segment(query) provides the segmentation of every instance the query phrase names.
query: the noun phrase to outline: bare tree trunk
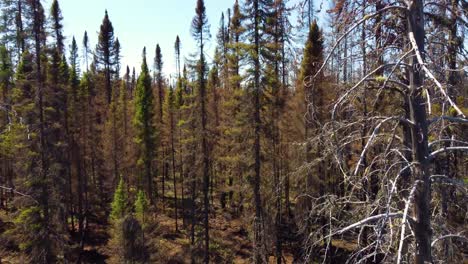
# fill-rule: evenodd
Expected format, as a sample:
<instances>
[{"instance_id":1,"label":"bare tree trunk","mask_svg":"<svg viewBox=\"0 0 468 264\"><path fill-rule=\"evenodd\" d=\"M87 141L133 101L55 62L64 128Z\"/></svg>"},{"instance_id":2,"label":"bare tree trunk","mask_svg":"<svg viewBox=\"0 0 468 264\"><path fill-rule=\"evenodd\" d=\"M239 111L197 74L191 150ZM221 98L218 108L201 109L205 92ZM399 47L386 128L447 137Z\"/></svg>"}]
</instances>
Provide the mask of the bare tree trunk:
<instances>
[{"instance_id":1,"label":"bare tree trunk","mask_svg":"<svg viewBox=\"0 0 468 264\"><path fill-rule=\"evenodd\" d=\"M407 20L410 40L414 36L418 50L414 53L420 52L410 58L410 63L412 67L410 71L410 114L411 120L414 124L411 131L413 160L417 162L414 167L414 180L418 181L415 195L414 216L416 223L414 228L415 234L416 249L415 264L432 263L431 244L431 235L432 237L430 204L431 198L431 188L429 166L428 131L428 126L425 102L422 89L424 76L423 72L418 70L421 66L418 62L416 55L424 56L424 43L425 39L424 22L423 4L422 0L414 0L408 12Z\"/></svg>"}]
</instances>

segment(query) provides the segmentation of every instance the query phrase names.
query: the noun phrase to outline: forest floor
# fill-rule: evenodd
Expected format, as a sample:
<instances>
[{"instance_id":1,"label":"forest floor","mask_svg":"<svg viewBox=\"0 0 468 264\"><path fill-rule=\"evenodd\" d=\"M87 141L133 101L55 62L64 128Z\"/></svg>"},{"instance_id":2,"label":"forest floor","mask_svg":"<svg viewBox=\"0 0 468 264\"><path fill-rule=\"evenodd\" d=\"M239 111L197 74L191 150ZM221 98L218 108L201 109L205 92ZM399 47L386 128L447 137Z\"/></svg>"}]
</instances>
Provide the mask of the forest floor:
<instances>
[{"instance_id":1,"label":"forest floor","mask_svg":"<svg viewBox=\"0 0 468 264\"><path fill-rule=\"evenodd\" d=\"M199 222L195 229L196 237L195 241L196 247L192 246L190 236L191 231L190 202L184 202L185 221L182 216L182 210L179 210L178 225L178 231L175 230L175 216L173 199L167 197L164 209L161 202L156 211L151 217L154 224L145 228L145 241L149 249L151 257L150 263L164 263L175 264L192 262L192 255L199 259L203 256L203 252L192 248L202 248L201 243L203 242L201 238L203 229ZM250 217L236 216L231 208L221 209L219 204L214 204L210 216L210 258L212 263L240 263L251 263L252 251L252 242L249 236ZM111 246L110 225L104 222L98 223L99 218L89 222L87 238L81 257L82 263L120 263L115 259L119 252ZM17 249L13 245L9 250L2 252L0 248L0 264L23 264ZM295 242L289 243L285 241L283 247L283 263L290 264L294 262L294 254L301 245ZM0 211L0 238L7 226L13 224L12 215L6 215ZM334 241L333 244L342 250L352 251L353 244L348 241ZM72 263L76 262L79 250L77 244L79 244L79 238L73 236L73 258ZM287 234L293 232L290 227L285 226L282 232ZM276 263L275 257L269 256L269 263Z\"/></svg>"},{"instance_id":2,"label":"forest floor","mask_svg":"<svg viewBox=\"0 0 468 264\"><path fill-rule=\"evenodd\" d=\"M146 242L149 246L150 250L155 250L157 253L152 252L151 263L167 263L171 264L186 263L191 263L191 257L192 255L190 233L191 226L189 213L189 207L183 211L187 212L185 222L179 214L178 225L179 229L176 233L175 226L175 216L173 207L167 206L165 209L159 208L157 215L153 215L154 221L157 225L150 227L148 237ZM243 264L251 263L252 249L252 245L247 228L248 224L245 219L238 217L233 217L228 208L224 211L219 208L215 208L210 215L210 251L212 263L234 263ZM90 229L89 239L93 243L88 243L84 250L84 263L117 263L112 256L115 255L108 243L108 232L105 226L92 226ZM293 255L289 253L286 246L283 258L284 263L293 263ZM196 226L196 230L197 234L202 232L201 226ZM202 252L200 251L195 253L198 257L202 257ZM270 257L270 263L276 263L274 257ZM201 239L197 238L195 243L202 243Z\"/></svg>"}]
</instances>

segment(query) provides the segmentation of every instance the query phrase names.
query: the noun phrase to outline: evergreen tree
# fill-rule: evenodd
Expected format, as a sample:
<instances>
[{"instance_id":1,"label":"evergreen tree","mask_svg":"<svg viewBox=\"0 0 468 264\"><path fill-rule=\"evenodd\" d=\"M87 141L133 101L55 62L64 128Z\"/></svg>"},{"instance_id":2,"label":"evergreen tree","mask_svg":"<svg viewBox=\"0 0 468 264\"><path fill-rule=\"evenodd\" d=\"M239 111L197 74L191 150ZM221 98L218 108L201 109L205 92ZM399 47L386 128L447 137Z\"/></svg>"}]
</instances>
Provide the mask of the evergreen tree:
<instances>
[{"instance_id":1,"label":"evergreen tree","mask_svg":"<svg viewBox=\"0 0 468 264\"><path fill-rule=\"evenodd\" d=\"M135 206L135 211L136 217L140 223L144 226L147 220L146 221L146 216L148 209L149 206L148 201L144 192L145 191L139 190L136 198L134 208Z\"/></svg>"},{"instance_id":2,"label":"evergreen tree","mask_svg":"<svg viewBox=\"0 0 468 264\"><path fill-rule=\"evenodd\" d=\"M252 77L249 85L252 91L253 109L252 115L254 140L253 147L254 171L252 179L253 196L255 208L254 229L254 263L266 262L265 241L265 234L263 229L264 223L264 213L261 190L261 171L262 167L261 150L261 129L262 125L261 112L261 101L263 93L262 81L262 67L261 60L264 59L263 52L266 47L265 32L269 28L265 28L267 15L271 13L269 9L272 1L266 0L247 0L244 7L245 13L244 19L247 20L246 28L246 32L249 38L250 44L248 48L249 55L249 63L251 66L251 71Z\"/></svg>"},{"instance_id":3,"label":"evergreen tree","mask_svg":"<svg viewBox=\"0 0 468 264\"><path fill-rule=\"evenodd\" d=\"M163 67L162 52L158 43L155 50L154 67L154 79L156 87L156 91L155 91L157 99L156 104L156 121L161 128L165 127L164 126L163 110L164 100L164 90ZM157 154L160 158L159 171L161 171L162 177L162 184L161 182L162 192L163 210L165 210L165 192L167 173L169 166L166 153L168 151L162 141L162 137L158 137L157 143Z\"/></svg>"},{"instance_id":4,"label":"evergreen tree","mask_svg":"<svg viewBox=\"0 0 468 264\"><path fill-rule=\"evenodd\" d=\"M110 104L112 95L112 87L111 82L112 78L112 74L116 65L116 61L115 58L116 54L114 34L114 29L112 23L109 18L107 10L106 9L104 18L101 25L99 34L98 43L96 47L95 58L97 65L95 66L101 66L105 76L105 91L107 99L108 104Z\"/></svg>"},{"instance_id":5,"label":"evergreen tree","mask_svg":"<svg viewBox=\"0 0 468 264\"><path fill-rule=\"evenodd\" d=\"M86 71L90 70L89 69L89 65L88 61L90 52L89 41L88 35L86 30L84 33L83 40L83 56L85 60L86 67Z\"/></svg>"},{"instance_id":6,"label":"evergreen tree","mask_svg":"<svg viewBox=\"0 0 468 264\"><path fill-rule=\"evenodd\" d=\"M34 116L31 120L38 128L37 136L31 144L31 152L35 154L33 160L29 173L28 181L29 189L37 203L30 202L20 209L20 213L16 221L17 225L16 232L20 234L21 248L28 256L30 261L34 263L50 263L54 261L54 251L53 240L51 236L51 231L56 223L53 215L51 215L50 196L50 182L51 182L49 170L50 162L50 151L47 144L46 123L46 118L44 113L45 103L44 93L45 84L44 86L43 62L41 57L43 53L45 37L45 30L44 25L45 21L44 10L39 0L34 0L27 3L32 16L32 33L34 41L34 51L33 64L35 83L34 87L36 91L31 91L34 95Z\"/></svg>"},{"instance_id":7,"label":"evergreen tree","mask_svg":"<svg viewBox=\"0 0 468 264\"><path fill-rule=\"evenodd\" d=\"M139 150L139 155L137 163L140 168L141 179L137 182L140 189L146 186L146 193L150 198L150 202L154 204L153 171L152 164L155 158L155 154L154 149L156 145L156 130L154 124L154 99L151 87L151 79L146 60L146 47L143 52L141 71L137 84L135 99L135 112L134 123L136 130L136 140Z\"/></svg>"},{"instance_id":8,"label":"evergreen tree","mask_svg":"<svg viewBox=\"0 0 468 264\"><path fill-rule=\"evenodd\" d=\"M124 218L127 212L127 196L125 183L122 176L120 179L117 188L116 188L111 206L111 210L110 217L111 221L117 221Z\"/></svg>"},{"instance_id":9,"label":"evergreen tree","mask_svg":"<svg viewBox=\"0 0 468 264\"><path fill-rule=\"evenodd\" d=\"M114 74L115 72L115 79L118 80L120 79L121 61L121 46L118 38L116 38L114 46L114 55L115 69Z\"/></svg>"},{"instance_id":10,"label":"evergreen tree","mask_svg":"<svg viewBox=\"0 0 468 264\"><path fill-rule=\"evenodd\" d=\"M177 34L176 40L174 45L176 60L176 69L177 75L180 80L181 77L181 64L180 60L181 56L181 42L179 37Z\"/></svg>"},{"instance_id":11,"label":"evergreen tree","mask_svg":"<svg viewBox=\"0 0 468 264\"><path fill-rule=\"evenodd\" d=\"M200 128L203 164L203 168L202 173L203 179L204 227L204 263L209 263L210 256L209 255L209 188L210 178L209 149L208 142L206 99L206 66L204 54L204 49L205 41L210 37L208 19L206 13L205 5L203 0L197 0L197 2L195 10L196 14L192 21L192 34L197 42L199 50L199 59L197 65L197 83L199 96L201 127Z\"/></svg>"},{"instance_id":12,"label":"evergreen tree","mask_svg":"<svg viewBox=\"0 0 468 264\"><path fill-rule=\"evenodd\" d=\"M154 64L155 72L155 77L154 77L156 85L157 91L158 100L157 105L158 117L157 115L158 120L162 123L163 108L164 100L164 95L163 86L164 82L163 75L162 69L163 71L163 64L161 48L160 47L158 43L156 46Z\"/></svg>"},{"instance_id":13,"label":"evergreen tree","mask_svg":"<svg viewBox=\"0 0 468 264\"><path fill-rule=\"evenodd\" d=\"M63 31L62 33L63 27L62 22L63 18L61 10L59 4L58 0L53 0L52 5L50 10L52 22L52 28L54 32L54 37L56 45L57 48L60 55L64 54L64 40Z\"/></svg>"},{"instance_id":14,"label":"evergreen tree","mask_svg":"<svg viewBox=\"0 0 468 264\"><path fill-rule=\"evenodd\" d=\"M164 105L165 124L166 124L165 142L164 143L168 145L170 149L170 155L171 169L173 180L174 203L175 223L175 231L178 232L178 201L177 190L176 167L176 156L175 139L176 133L175 128L176 122L176 118L175 114L176 110L174 92L174 91L171 85L167 91Z\"/></svg>"},{"instance_id":15,"label":"evergreen tree","mask_svg":"<svg viewBox=\"0 0 468 264\"><path fill-rule=\"evenodd\" d=\"M17 121L13 120L14 116L11 112L12 108L13 69L13 67L10 56L6 47L4 46L0 46L0 134L6 133L0 140L4 142L8 142L11 135L9 135L11 128ZM11 159L13 159L13 152L6 149L15 148L12 146L8 146L8 143L2 143L0 147L0 186L7 186L12 187L13 169ZM6 208L10 198L6 190L0 190L0 209Z\"/></svg>"}]
</instances>

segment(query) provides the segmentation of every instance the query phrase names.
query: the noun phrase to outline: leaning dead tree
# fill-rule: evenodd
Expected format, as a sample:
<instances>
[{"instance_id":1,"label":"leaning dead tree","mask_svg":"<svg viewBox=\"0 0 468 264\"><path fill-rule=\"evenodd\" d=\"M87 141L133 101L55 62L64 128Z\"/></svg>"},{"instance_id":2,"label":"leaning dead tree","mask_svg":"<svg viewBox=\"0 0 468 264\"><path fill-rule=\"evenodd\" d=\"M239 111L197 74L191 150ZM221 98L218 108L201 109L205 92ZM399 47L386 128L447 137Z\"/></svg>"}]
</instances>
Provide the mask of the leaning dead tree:
<instances>
[{"instance_id":1,"label":"leaning dead tree","mask_svg":"<svg viewBox=\"0 0 468 264\"><path fill-rule=\"evenodd\" d=\"M463 106L466 74L466 54L457 24L466 29L466 16L459 2L407 0L401 1L335 1L335 8L330 11L337 14L335 25L339 34L316 74L303 79L305 86L317 86L316 78L328 70L333 73L341 65L331 63L345 41L357 43L359 51L349 48L350 57L340 58L345 62L343 83L338 80L335 86L336 98L327 108L331 116L322 122L321 134L309 139L309 144L321 145L321 150L309 166L326 161L330 177L319 182L328 186L326 194L317 194L308 219L317 228L305 235L306 250L304 256L305 260L321 257L325 263L335 254L330 253L346 241L347 263L383 262L387 263L437 263L462 261L461 251L467 244L466 231L458 229L466 224L467 202L467 188L464 182L468 147L466 110ZM450 32L445 42L440 41L444 32ZM444 17L451 19L452 23L443 22Z\"/></svg>"}]
</instances>

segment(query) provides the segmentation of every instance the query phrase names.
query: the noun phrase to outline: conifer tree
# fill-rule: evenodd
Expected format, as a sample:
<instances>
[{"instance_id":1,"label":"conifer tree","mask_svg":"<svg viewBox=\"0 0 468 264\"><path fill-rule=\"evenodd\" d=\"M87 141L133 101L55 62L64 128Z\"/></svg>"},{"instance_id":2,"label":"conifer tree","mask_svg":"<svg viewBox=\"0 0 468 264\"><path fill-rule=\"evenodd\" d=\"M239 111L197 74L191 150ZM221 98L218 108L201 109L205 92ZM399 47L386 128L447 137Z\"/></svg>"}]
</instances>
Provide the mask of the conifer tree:
<instances>
[{"instance_id":1,"label":"conifer tree","mask_svg":"<svg viewBox=\"0 0 468 264\"><path fill-rule=\"evenodd\" d=\"M72 42L70 48L70 86L71 84L72 91L71 91L74 96L76 96L77 88L79 84L79 77L80 69L79 65L80 63L78 51L78 46L75 38L73 35L72 40Z\"/></svg>"},{"instance_id":2,"label":"conifer tree","mask_svg":"<svg viewBox=\"0 0 468 264\"><path fill-rule=\"evenodd\" d=\"M116 38L114 45L114 57L115 69L114 71L115 75L115 79L118 80L120 79L121 61L121 46L118 38Z\"/></svg>"},{"instance_id":3,"label":"conifer tree","mask_svg":"<svg viewBox=\"0 0 468 264\"><path fill-rule=\"evenodd\" d=\"M99 34L98 43L96 47L95 59L98 65L101 66L105 76L105 91L107 99L108 104L110 104L112 95L112 88L111 86L112 74L114 71L114 66L116 65L115 56L116 55L115 48L114 29L112 23L109 18L107 10L106 9L104 18L101 25Z\"/></svg>"},{"instance_id":4,"label":"conifer tree","mask_svg":"<svg viewBox=\"0 0 468 264\"><path fill-rule=\"evenodd\" d=\"M254 262L259 263L266 262L265 251L265 236L263 228L264 224L264 210L262 205L261 188L261 128L262 124L261 115L261 98L263 93L263 89L261 85L262 70L261 59L265 41L264 36L266 30L263 26L266 18L266 14L269 14L268 9L270 1L266 0L247 0L245 4L245 18L247 22L246 30L250 40L249 51L250 56L249 60L251 67L252 79L250 86L252 91L253 111L252 115L254 140L253 147L254 171L252 179L253 196L255 208L254 229Z\"/></svg>"},{"instance_id":5,"label":"conifer tree","mask_svg":"<svg viewBox=\"0 0 468 264\"><path fill-rule=\"evenodd\" d=\"M90 52L89 42L89 38L87 32L87 31L84 32L83 41L83 56L85 60L86 70L87 72L89 69L89 65L88 61Z\"/></svg>"},{"instance_id":6,"label":"conifer tree","mask_svg":"<svg viewBox=\"0 0 468 264\"><path fill-rule=\"evenodd\" d=\"M56 45L57 48L60 55L64 54L64 40L63 31L62 33L63 27L62 22L63 18L61 10L59 4L58 0L53 0L52 5L50 11L52 19L52 28L54 32L54 37Z\"/></svg>"},{"instance_id":7,"label":"conifer tree","mask_svg":"<svg viewBox=\"0 0 468 264\"><path fill-rule=\"evenodd\" d=\"M162 122L163 109L164 99L163 82L164 82L162 70L163 70L163 64L161 48L160 47L158 43L156 46L154 63L155 73L155 77L154 77L156 85L157 91L157 98L158 100L157 105L158 117L157 115L158 121L159 119L162 125Z\"/></svg>"},{"instance_id":8,"label":"conifer tree","mask_svg":"<svg viewBox=\"0 0 468 264\"><path fill-rule=\"evenodd\" d=\"M135 112L134 123L136 130L136 139L135 139L139 149L139 155L137 163L140 169L140 180L137 182L140 189L144 186L146 187L146 193L150 198L150 202L154 204L153 171L152 164L155 158L155 150L156 130L154 124L154 99L151 87L151 79L146 60L146 47L143 51L141 71L136 88L135 103Z\"/></svg>"},{"instance_id":9,"label":"conifer tree","mask_svg":"<svg viewBox=\"0 0 468 264\"><path fill-rule=\"evenodd\" d=\"M203 179L204 227L204 263L209 263L209 190L210 176L209 149L207 136L207 121L206 98L206 66L204 54L204 49L205 41L210 37L208 19L206 13L205 5L203 0L197 0L196 9L195 8L196 14L192 21L192 34L197 42L199 50L199 59L197 65L197 83L200 103L201 131L200 130L201 137L203 168L202 173Z\"/></svg>"},{"instance_id":10,"label":"conifer tree","mask_svg":"<svg viewBox=\"0 0 468 264\"><path fill-rule=\"evenodd\" d=\"M181 78L181 64L180 60L181 56L181 41L178 35L177 34L176 40L174 45L176 61L176 66L177 78Z\"/></svg>"},{"instance_id":11,"label":"conifer tree","mask_svg":"<svg viewBox=\"0 0 468 264\"><path fill-rule=\"evenodd\" d=\"M38 134L31 146L31 152L35 153L28 179L31 193L34 195L33 198L36 202L30 202L20 209L20 213L16 220L17 225L16 230L20 235L21 242L20 247L28 256L30 261L34 263L49 263L54 261L53 242L51 235L51 231L55 222L50 209L50 177L49 170L50 162L49 157L50 153L48 148L46 134L46 120L44 112L45 104L44 92L45 84L44 86L43 62L41 58L43 53L45 36L44 25L45 21L44 10L39 0L28 1L28 8L30 9L32 17L32 33L34 41L34 56L33 58L35 85L30 87L34 87L34 91L30 91L34 96L34 117L31 121L38 127Z\"/></svg>"},{"instance_id":12,"label":"conifer tree","mask_svg":"<svg viewBox=\"0 0 468 264\"><path fill-rule=\"evenodd\" d=\"M6 150L15 147L7 145L10 137L9 133L11 130L11 126L17 121L13 120L13 116L11 112L12 106L13 71L13 67L9 52L5 46L0 46L0 134L4 134L0 140L3 142L0 147L0 186L7 186L12 187L13 171L12 161L14 152L8 151ZM0 190L0 209L7 208L7 205L10 199L6 190Z\"/></svg>"},{"instance_id":13,"label":"conifer tree","mask_svg":"<svg viewBox=\"0 0 468 264\"><path fill-rule=\"evenodd\" d=\"M156 87L156 92L155 90L157 100L155 105L156 107L156 121L161 128L165 127L164 126L163 110L164 100L164 89L163 68L162 51L158 43L155 50L154 67L154 80ZM161 183L162 190L162 194L163 208L165 211L165 192L167 173L169 166L166 153L167 151L166 147L162 141L162 137L158 137L157 146L157 154L161 159L159 170L162 175L162 185Z\"/></svg>"},{"instance_id":14,"label":"conifer tree","mask_svg":"<svg viewBox=\"0 0 468 264\"><path fill-rule=\"evenodd\" d=\"M125 183L122 176L120 179L116 189L114 193L113 200L111 206L111 210L110 217L112 221L117 221L123 218L127 212L127 196Z\"/></svg>"},{"instance_id":15,"label":"conifer tree","mask_svg":"<svg viewBox=\"0 0 468 264\"><path fill-rule=\"evenodd\" d=\"M146 216L148 209L148 201L144 192L145 191L139 190L136 198L134 208L135 206L135 211L136 217L140 223L144 226L146 222Z\"/></svg>"},{"instance_id":16,"label":"conifer tree","mask_svg":"<svg viewBox=\"0 0 468 264\"><path fill-rule=\"evenodd\" d=\"M178 232L178 201L177 190L176 167L176 159L175 138L176 134L175 127L176 123L175 114L176 114L174 92L174 91L171 85L167 91L164 105L164 110L166 129L165 138L166 138L164 143L168 145L170 149L171 169L173 180L174 203L175 223L175 231Z\"/></svg>"}]
</instances>

